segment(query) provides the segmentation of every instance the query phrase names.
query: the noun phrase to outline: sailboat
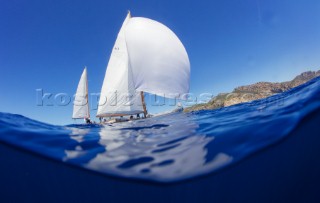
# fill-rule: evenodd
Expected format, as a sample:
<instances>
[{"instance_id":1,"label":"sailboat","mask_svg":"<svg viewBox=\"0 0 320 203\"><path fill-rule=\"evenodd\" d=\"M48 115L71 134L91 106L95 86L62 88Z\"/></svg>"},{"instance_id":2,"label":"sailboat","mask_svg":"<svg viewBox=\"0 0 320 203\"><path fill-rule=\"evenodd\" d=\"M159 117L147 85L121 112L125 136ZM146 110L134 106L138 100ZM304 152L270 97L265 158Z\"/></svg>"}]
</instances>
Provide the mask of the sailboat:
<instances>
[{"instance_id":1,"label":"sailboat","mask_svg":"<svg viewBox=\"0 0 320 203\"><path fill-rule=\"evenodd\" d=\"M97 116L101 118L110 117L120 117L133 115L143 113L146 118L148 113L144 99L144 93L148 93L167 98L183 99L189 91L190 65L188 55L184 46L174 32L164 25L156 21L147 18L139 17L132 17L129 11L117 36L107 67L101 91Z\"/></svg>"},{"instance_id":2,"label":"sailboat","mask_svg":"<svg viewBox=\"0 0 320 203\"><path fill-rule=\"evenodd\" d=\"M88 98L88 87L87 72L87 68L85 67L82 74L79 82L78 85L74 101L73 108L73 113L72 118L75 119L85 119L85 120L88 124L90 121L90 114Z\"/></svg>"}]
</instances>

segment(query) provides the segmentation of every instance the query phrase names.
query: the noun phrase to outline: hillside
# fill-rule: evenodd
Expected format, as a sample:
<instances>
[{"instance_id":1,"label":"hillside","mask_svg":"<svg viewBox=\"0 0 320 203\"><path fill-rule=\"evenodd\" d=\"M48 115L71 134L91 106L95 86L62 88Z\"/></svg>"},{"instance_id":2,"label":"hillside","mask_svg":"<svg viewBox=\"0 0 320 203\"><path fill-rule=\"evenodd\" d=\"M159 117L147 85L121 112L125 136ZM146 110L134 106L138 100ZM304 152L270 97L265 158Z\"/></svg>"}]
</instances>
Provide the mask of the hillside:
<instances>
[{"instance_id":1,"label":"hillside","mask_svg":"<svg viewBox=\"0 0 320 203\"><path fill-rule=\"evenodd\" d=\"M259 82L254 84L243 86L238 87L234 89L231 93L221 93L211 99L208 103L198 104L185 108L184 112L196 111L200 110L221 108L233 105L240 103L247 102L268 97L274 94L283 92L300 85L316 77L320 76L320 70L318 71L311 71L305 72L297 76L291 81L277 83L267 82Z\"/></svg>"}]
</instances>

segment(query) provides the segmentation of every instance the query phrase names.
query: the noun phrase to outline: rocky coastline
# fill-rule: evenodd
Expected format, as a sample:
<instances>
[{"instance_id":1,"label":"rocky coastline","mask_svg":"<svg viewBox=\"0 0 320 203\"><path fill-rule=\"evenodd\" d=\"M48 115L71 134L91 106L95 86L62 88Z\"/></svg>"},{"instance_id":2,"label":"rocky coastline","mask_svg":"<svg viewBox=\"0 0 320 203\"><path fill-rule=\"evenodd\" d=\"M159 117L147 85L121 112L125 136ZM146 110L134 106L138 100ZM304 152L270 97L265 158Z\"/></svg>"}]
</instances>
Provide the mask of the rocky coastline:
<instances>
[{"instance_id":1,"label":"rocky coastline","mask_svg":"<svg viewBox=\"0 0 320 203\"><path fill-rule=\"evenodd\" d=\"M225 107L254 100L265 98L271 96L275 94L280 93L287 91L308 81L312 79L320 76L320 70L318 71L308 71L296 76L293 80L285 82L278 82L274 83L270 82L259 82L254 84L243 86L238 87L234 89L231 93L221 93L211 99L208 103L198 104L185 108L183 112L189 112L194 111L214 109Z\"/></svg>"}]
</instances>

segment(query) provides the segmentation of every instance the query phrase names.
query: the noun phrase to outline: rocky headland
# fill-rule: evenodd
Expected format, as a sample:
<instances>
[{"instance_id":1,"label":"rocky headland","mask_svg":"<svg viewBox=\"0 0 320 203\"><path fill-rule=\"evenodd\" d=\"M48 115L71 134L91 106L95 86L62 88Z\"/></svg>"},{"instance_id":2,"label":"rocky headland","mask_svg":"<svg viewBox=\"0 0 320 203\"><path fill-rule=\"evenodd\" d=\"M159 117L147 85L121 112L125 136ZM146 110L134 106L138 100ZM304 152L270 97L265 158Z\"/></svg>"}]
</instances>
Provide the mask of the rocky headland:
<instances>
[{"instance_id":1,"label":"rocky headland","mask_svg":"<svg viewBox=\"0 0 320 203\"><path fill-rule=\"evenodd\" d=\"M277 83L267 82L259 82L251 85L241 86L236 88L230 93L221 93L211 99L208 103L198 104L185 108L183 112L198 111L198 110L215 109L225 107L241 103L264 98L268 97L275 94L284 92L290 89L300 85L316 77L320 77L320 70L318 71L311 71L305 72L297 76L291 81Z\"/></svg>"}]
</instances>

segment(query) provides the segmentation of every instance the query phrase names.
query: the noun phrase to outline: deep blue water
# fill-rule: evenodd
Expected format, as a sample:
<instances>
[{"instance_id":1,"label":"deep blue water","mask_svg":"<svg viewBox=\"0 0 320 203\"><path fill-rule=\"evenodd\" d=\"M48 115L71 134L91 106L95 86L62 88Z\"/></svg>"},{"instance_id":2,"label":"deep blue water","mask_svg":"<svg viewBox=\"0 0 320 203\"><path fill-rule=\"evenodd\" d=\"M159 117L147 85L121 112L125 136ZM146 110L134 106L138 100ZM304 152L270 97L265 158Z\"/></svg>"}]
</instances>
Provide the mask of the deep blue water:
<instances>
[{"instance_id":1,"label":"deep blue water","mask_svg":"<svg viewBox=\"0 0 320 203\"><path fill-rule=\"evenodd\" d=\"M95 125L78 125L58 126L42 123L16 114L0 113L0 141L9 144L16 146L59 161L63 164L70 164L91 170L114 176L160 182L174 182L222 170L226 166L233 164L256 152L281 140L292 132L305 116L320 109L320 77L284 93L278 94L268 98L216 110L209 110L190 113L176 113L155 117L149 119L103 126Z\"/></svg>"}]
</instances>

